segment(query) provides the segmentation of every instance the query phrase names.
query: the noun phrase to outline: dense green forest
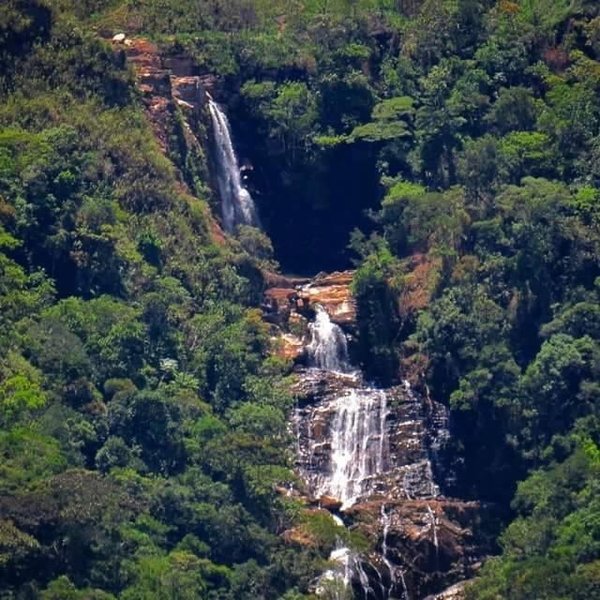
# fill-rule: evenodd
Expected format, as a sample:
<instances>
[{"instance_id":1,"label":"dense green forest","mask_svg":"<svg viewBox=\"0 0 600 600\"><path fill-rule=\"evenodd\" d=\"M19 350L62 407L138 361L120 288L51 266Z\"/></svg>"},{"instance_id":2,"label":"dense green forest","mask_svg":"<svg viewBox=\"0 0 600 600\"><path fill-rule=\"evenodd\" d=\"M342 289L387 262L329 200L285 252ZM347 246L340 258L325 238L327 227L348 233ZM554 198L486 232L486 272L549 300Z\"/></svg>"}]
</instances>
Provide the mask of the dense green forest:
<instances>
[{"instance_id":1,"label":"dense green forest","mask_svg":"<svg viewBox=\"0 0 600 600\"><path fill-rule=\"evenodd\" d=\"M268 241L247 233L231 239L215 234L215 200L198 165L194 184L183 185L177 157L163 155L148 123L125 55L106 41L121 31L155 40L165 56L186 53L201 73L216 75L218 98L227 108L242 154L255 166L250 184L282 270L308 273L356 265L353 288L358 304L358 353L371 379L388 383L411 371L424 372L431 395L451 407L456 486L445 493L497 504L504 520L497 557L489 559L467 593L472 599L590 599L600 597L600 5L591 0L3 0L0 9L0 599L305 599L335 540L331 524L319 518L304 523L318 543L302 547L286 543L280 533L305 518L297 503L276 491L294 481L287 415L293 403L288 384L290 365L270 355L269 331L259 312L266 266L274 267Z\"/></svg>"}]
</instances>

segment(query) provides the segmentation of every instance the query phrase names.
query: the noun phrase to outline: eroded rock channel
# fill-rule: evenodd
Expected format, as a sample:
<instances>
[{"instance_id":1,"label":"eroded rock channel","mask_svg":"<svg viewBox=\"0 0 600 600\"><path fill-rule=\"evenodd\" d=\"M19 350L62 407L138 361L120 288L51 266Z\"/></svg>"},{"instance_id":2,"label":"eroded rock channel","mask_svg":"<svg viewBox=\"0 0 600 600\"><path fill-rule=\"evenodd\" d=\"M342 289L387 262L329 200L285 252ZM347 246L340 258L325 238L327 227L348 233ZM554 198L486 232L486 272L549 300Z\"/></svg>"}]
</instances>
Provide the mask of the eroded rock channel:
<instances>
[{"instance_id":1,"label":"eroded rock channel","mask_svg":"<svg viewBox=\"0 0 600 600\"><path fill-rule=\"evenodd\" d=\"M444 449L449 435L447 409L429 397L421 387L405 381L385 389L370 384L352 362L348 348L355 333L356 312L350 290L351 272L320 275L309 281L280 279L266 292L265 317L274 324L277 350L284 356L295 360L296 381L294 391L297 401L291 425L296 442L296 469L302 483L292 492L305 500L310 510L329 511L339 526L359 531L370 540L373 550L360 552L339 543L330 556L331 567L315 584L315 593L328 597L354 597L368 600L401 599L420 599L440 593L451 586L453 595L461 592L455 584L472 576L485 549L476 527L483 508L478 503L445 497L443 491L454 475L444 461Z\"/></svg>"}]
</instances>

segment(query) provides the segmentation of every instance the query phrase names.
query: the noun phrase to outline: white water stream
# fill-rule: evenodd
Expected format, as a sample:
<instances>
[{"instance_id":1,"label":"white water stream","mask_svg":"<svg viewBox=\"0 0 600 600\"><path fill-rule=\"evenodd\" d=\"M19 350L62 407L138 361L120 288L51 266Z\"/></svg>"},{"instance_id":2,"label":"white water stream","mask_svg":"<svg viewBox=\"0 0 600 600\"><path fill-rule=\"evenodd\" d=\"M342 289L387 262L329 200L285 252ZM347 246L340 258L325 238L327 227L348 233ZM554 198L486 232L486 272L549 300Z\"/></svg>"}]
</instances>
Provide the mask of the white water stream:
<instances>
[{"instance_id":1,"label":"white water stream","mask_svg":"<svg viewBox=\"0 0 600 600\"><path fill-rule=\"evenodd\" d=\"M315 321L309 324L309 329L311 336L311 340L307 348L310 364L317 368L342 373L350 371L347 343L346 337L339 325L332 322L326 310L321 306L317 304Z\"/></svg>"},{"instance_id":2,"label":"white water stream","mask_svg":"<svg viewBox=\"0 0 600 600\"><path fill-rule=\"evenodd\" d=\"M298 417L310 415L308 422L297 420L297 442L298 456L303 457L306 480L315 499L326 497L339 500L342 512L360 501L380 494L387 484L382 475L393 472L400 489L395 490L408 499L415 497L434 497L440 494L434 480L429 458L416 455L414 460L399 466L393 464L388 437L389 399L394 397L391 391L366 385L359 370L353 370L349 357L347 339L342 329L332 321L327 311L322 306L316 306L315 320L309 324L310 341L306 348L310 367L305 376L307 382L313 382L317 396L325 390L324 401L302 413L300 408L295 409ZM336 546L330 556L330 567L319 579L316 590L317 595L338 600L353 596L369 600L374 598L410 600L404 571L392 561L388 538L392 523L393 510L384 504L380 509L380 521L382 526L381 559L389 575L379 570L377 561L373 562L344 545L341 532ZM434 543L437 547L437 523L432 509L427 507ZM410 385L405 381L404 390L409 401L418 404ZM332 513L337 526L345 526L340 517ZM410 452L411 437L405 441ZM410 425L414 421L406 420L402 422ZM411 426L408 436L415 430Z\"/></svg>"},{"instance_id":3,"label":"white water stream","mask_svg":"<svg viewBox=\"0 0 600 600\"><path fill-rule=\"evenodd\" d=\"M372 388L352 389L335 401L335 415L331 424L331 470L322 478L316 496L328 495L342 501L342 508L347 508L353 505L365 491L366 485L373 477L384 472L387 459L387 448L385 432L385 421L387 414L387 400L385 392Z\"/></svg>"},{"instance_id":4,"label":"white water stream","mask_svg":"<svg viewBox=\"0 0 600 600\"><path fill-rule=\"evenodd\" d=\"M217 180L221 202L221 208L223 227L228 233L233 233L239 225L259 226L257 211L251 195L243 186L241 180L240 169L233 145L230 126L227 118L220 106L208 95L208 106L211 117L217 167Z\"/></svg>"},{"instance_id":5,"label":"white water stream","mask_svg":"<svg viewBox=\"0 0 600 600\"><path fill-rule=\"evenodd\" d=\"M387 398L385 391L364 385L359 387L347 387L333 402L334 413L329 432L330 456L330 469L318 475L314 492L316 497L329 496L342 501L342 509L350 507L366 492L370 480L384 472L387 466L389 453L386 434ZM346 336L340 327L333 322L325 309L317 304L315 321L309 324L311 340L307 348L310 365L314 368L340 374L353 373L349 360ZM371 597L373 592L368 576L358 555L340 542L329 557L334 566L324 573L316 590L318 595L328 594L337 597L349 588L353 577L357 579L365 599ZM344 524L339 517L333 516L339 526ZM356 384L358 373L354 372L352 382ZM340 588L340 592L336 592L336 586Z\"/></svg>"}]
</instances>

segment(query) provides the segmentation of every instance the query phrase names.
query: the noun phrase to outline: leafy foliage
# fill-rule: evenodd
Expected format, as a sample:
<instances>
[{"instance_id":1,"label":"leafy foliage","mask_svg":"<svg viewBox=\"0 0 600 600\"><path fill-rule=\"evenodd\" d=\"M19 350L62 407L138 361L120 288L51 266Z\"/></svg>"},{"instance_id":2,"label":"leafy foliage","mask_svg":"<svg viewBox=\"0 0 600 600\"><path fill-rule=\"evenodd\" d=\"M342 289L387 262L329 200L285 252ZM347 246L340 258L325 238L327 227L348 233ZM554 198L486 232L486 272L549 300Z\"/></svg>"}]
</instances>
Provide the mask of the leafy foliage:
<instances>
[{"instance_id":1,"label":"leafy foliage","mask_svg":"<svg viewBox=\"0 0 600 600\"><path fill-rule=\"evenodd\" d=\"M9 598L298 598L306 595L331 542L331 523L308 523L323 541L319 550L290 547L277 534L297 521L298 510L275 492L290 480L285 422L290 403L281 365L268 358L269 332L256 309L263 287L259 268L272 269L274 254L289 270L309 272L346 265L348 236L357 259L358 356L369 376L384 382L413 375L451 409L458 487L445 491L500 503L516 517L501 538L502 555L490 561L469 593L474 598L591 598L598 595L598 418L600 230L600 13L593 0L460 0L198 1L6 0L0 9L0 595ZM271 240L247 227L235 241L217 238L206 201L185 193L173 164L161 153L141 109L123 54L100 39L122 31L154 37L165 56L188 54L199 72L220 76L217 92L231 116L238 149L255 168L249 177ZM207 192L206 165L187 164L185 179L195 194Z\"/></svg>"}]
</instances>

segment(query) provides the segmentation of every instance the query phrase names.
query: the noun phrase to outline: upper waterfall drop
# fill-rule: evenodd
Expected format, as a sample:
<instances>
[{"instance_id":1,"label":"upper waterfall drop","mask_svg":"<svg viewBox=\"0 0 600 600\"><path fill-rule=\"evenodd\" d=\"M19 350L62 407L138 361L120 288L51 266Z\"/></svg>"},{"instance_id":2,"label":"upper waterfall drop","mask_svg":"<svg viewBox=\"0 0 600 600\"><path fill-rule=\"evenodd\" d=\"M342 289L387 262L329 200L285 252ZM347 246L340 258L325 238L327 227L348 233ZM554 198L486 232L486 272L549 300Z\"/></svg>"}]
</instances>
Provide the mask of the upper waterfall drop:
<instances>
[{"instance_id":1,"label":"upper waterfall drop","mask_svg":"<svg viewBox=\"0 0 600 600\"><path fill-rule=\"evenodd\" d=\"M348 372L350 369L346 336L338 325L332 322L328 313L322 306L316 304L316 316L315 321L309 324L311 336L311 340L307 348L310 364L315 367L326 370L340 372Z\"/></svg>"},{"instance_id":2,"label":"upper waterfall drop","mask_svg":"<svg viewBox=\"0 0 600 600\"><path fill-rule=\"evenodd\" d=\"M217 179L221 201L221 210L224 229L230 233L234 232L237 226L242 225L259 226L259 221L257 211L251 195L242 185L238 161L233 146L229 122L225 114L217 103L208 94L208 107L211 116L217 166Z\"/></svg>"}]
</instances>

